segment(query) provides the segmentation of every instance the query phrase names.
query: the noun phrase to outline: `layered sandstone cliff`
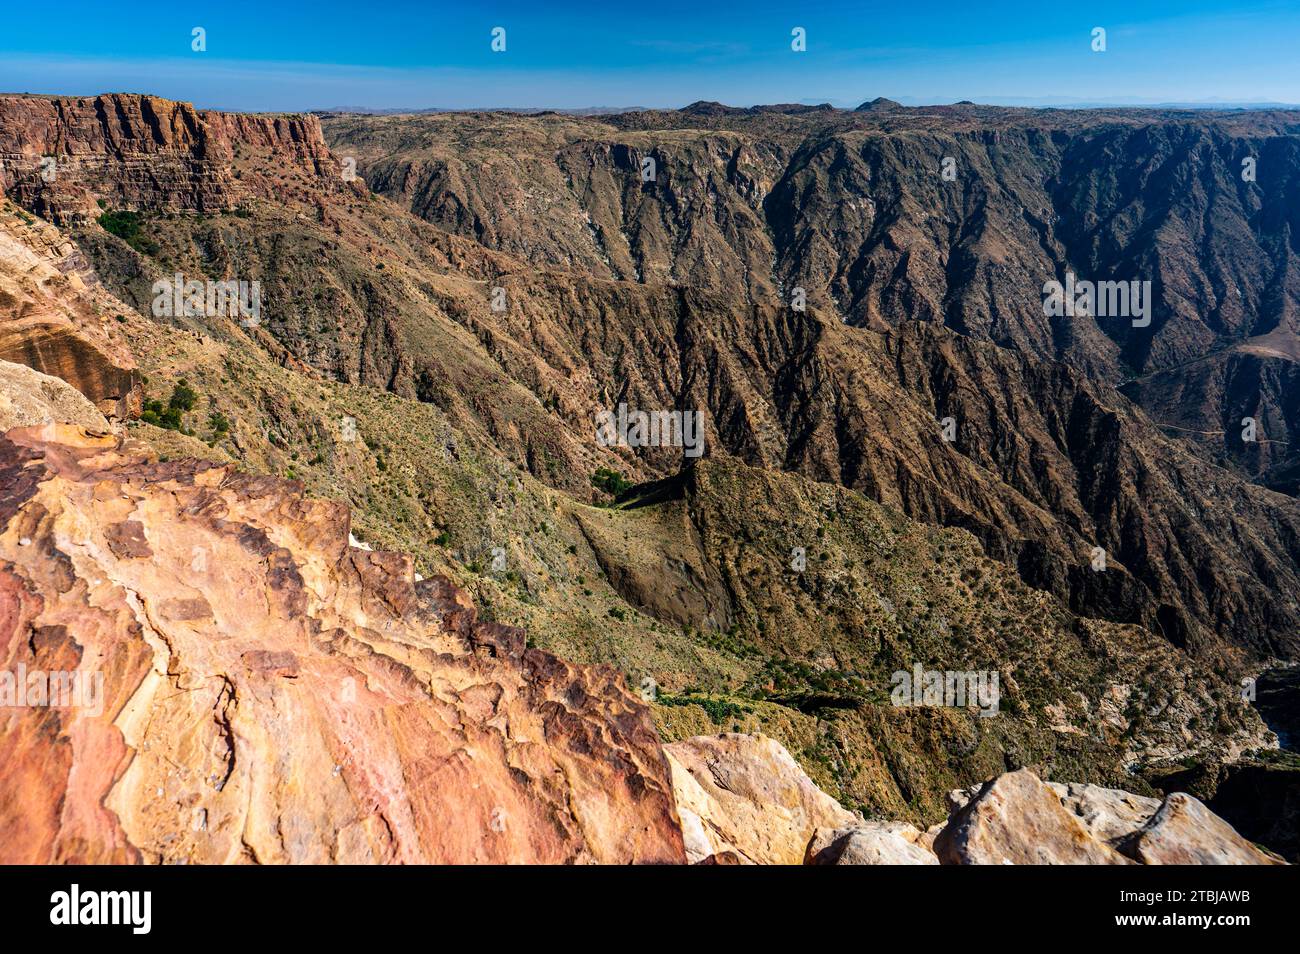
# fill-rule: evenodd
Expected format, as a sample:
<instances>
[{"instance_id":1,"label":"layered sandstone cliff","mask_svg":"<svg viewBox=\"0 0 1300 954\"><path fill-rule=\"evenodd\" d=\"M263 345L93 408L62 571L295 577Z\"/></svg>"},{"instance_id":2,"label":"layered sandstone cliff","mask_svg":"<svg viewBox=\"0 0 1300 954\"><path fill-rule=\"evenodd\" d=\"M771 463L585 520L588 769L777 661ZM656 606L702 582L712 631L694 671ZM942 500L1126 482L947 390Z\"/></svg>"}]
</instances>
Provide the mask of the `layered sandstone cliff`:
<instances>
[{"instance_id":1,"label":"layered sandstone cliff","mask_svg":"<svg viewBox=\"0 0 1300 954\"><path fill-rule=\"evenodd\" d=\"M0 360L26 365L38 371L64 380L96 404L101 412L113 419L125 419L139 413L142 395L135 359L117 327L118 316L131 311L102 287L82 252L58 229L5 201L0 204Z\"/></svg>"},{"instance_id":2,"label":"layered sandstone cliff","mask_svg":"<svg viewBox=\"0 0 1300 954\"><path fill-rule=\"evenodd\" d=\"M136 94L108 94L92 97L0 96L0 188L54 223L65 224L94 219L104 207L209 212L232 207L248 192L232 165L240 147L273 150L285 161L299 163L317 172L338 171L324 143L317 118L307 115L242 115L196 110L191 104Z\"/></svg>"}]
</instances>

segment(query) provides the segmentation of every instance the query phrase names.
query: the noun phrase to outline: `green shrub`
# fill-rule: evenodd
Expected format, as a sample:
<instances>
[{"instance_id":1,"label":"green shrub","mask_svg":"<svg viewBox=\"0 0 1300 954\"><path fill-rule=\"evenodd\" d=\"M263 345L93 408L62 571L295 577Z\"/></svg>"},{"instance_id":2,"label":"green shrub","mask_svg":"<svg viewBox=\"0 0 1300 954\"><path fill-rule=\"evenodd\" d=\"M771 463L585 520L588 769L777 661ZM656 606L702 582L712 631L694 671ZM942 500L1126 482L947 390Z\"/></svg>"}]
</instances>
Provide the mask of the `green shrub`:
<instances>
[{"instance_id":1,"label":"green shrub","mask_svg":"<svg viewBox=\"0 0 1300 954\"><path fill-rule=\"evenodd\" d=\"M189 386L185 380L181 379L177 383L169 400L165 406L161 400L146 400L141 416L141 421L163 428L186 433L183 424L183 413L193 409L199 395ZM220 414L214 416L224 419Z\"/></svg>"},{"instance_id":2,"label":"green shrub","mask_svg":"<svg viewBox=\"0 0 1300 954\"><path fill-rule=\"evenodd\" d=\"M182 378L176 384L169 402L171 406L176 408L183 412L187 412L193 409L198 399L198 393L189 386L187 381Z\"/></svg>"},{"instance_id":3,"label":"green shrub","mask_svg":"<svg viewBox=\"0 0 1300 954\"><path fill-rule=\"evenodd\" d=\"M178 431L182 429L182 422L181 413L178 409L165 405L159 400L146 401L141 416L141 421L163 428Z\"/></svg>"},{"instance_id":4,"label":"green shrub","mask_svg":"<svg viewBox=\"0 0 1300 954\"><path fill-rule=\"evenodd\" d=\"M141 254L156 255L159 250L158 244L143 235L141 229L145 222L144 216L140 213L126 210L106 211L98 217L98 222L102 228L120 238Z\"/></svg>"},{"instance_id":5,"label":"green shrub","mask_svg":"<svg viewBox=\"0 0 1300 954\"><path fill-rule=\"evenodd\" d=\"M617 497L624 492L634 486L632 482L626 480L622 474L605 467L599 467L591 477L592 485L613 497Z\"/></svg>"},{"instance_id":6,"label":"green shrub","mask_svg":"<svg viewBox=\"0 0 1300 954\"><path fill-rule=\"evenodd\" d=\"M724 725L728 720L741 715L752 713L752 708L723 700L692 694L692 688L688 688L682 695L676 696L661 692L656 697L655 702L663 706L679 706L696 705L703 709L713 723L717 725Z\"/></svg>"}]
</instances>

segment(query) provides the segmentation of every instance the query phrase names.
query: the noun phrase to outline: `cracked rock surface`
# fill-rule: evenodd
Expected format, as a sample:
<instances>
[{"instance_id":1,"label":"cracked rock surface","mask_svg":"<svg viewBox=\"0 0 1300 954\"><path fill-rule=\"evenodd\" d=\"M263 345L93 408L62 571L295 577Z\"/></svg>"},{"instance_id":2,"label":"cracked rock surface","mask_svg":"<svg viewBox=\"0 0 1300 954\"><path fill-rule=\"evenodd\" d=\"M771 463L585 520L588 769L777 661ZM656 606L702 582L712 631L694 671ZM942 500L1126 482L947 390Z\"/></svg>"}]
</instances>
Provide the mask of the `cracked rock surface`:
<instances>
[{"instance_id":1,"label":"cracked rock surface","mask_svg":"<svg viewBox=\"0 0 1300 954\"><path fill-rule=\"evenodd\" d=\"M76 673L87 690L64 705L22 704L0 709L0 862L320 863L325 862L678 862L685 860L668 767L646 709L627 693L612 670L574 666L526 645L521 630L479 620L466 595L441 578L415 581L409 556L350 547L348 510L335 502L305 499L294 481L250 476L206 461L151 462L128 440L57 425L11 430L0 442L0 663L7 672Z\"/></svg>"}]
</instances>

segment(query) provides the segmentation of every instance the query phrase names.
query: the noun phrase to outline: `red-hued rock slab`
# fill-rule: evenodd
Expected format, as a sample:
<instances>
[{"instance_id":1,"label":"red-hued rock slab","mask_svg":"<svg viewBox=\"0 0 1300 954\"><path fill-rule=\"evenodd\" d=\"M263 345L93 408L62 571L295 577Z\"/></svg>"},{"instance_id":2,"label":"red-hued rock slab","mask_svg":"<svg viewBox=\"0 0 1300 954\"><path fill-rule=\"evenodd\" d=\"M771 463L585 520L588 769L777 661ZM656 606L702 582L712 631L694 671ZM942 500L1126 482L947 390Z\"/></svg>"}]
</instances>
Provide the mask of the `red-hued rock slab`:
<instances>
[{"instance_id":1,"label":"red-hued rock slab","mask_svg":"<svg viewBox=\"0 0 1300 954\"><path fill-rule=\"evenodd\" d=\"M355 862L682 863L685 859L668 766L647 712L610 670L573 666L525 644L519 630L477 621L468 601L445 580L415 582L409 557L349 547L349 512L339 503L305 499L298 484L199 461L149 462L128 442L61 426L13 430L0 441L0 672L77 672L87 687L102 677L102 693L82 696L80 706L14 705L0 709L0 863L96 862L291 863Z\"/></svg>"}]
</instances>

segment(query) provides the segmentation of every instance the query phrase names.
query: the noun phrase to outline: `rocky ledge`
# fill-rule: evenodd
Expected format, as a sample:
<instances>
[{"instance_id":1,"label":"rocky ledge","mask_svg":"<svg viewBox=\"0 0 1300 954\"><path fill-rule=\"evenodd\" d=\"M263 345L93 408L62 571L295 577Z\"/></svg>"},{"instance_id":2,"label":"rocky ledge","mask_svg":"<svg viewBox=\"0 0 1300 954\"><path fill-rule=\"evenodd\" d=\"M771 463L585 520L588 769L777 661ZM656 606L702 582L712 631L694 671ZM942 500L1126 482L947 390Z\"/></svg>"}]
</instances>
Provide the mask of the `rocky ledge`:
<instances>
[{"instance_id":1,"label":"rocky ledge","mask_svg":"<svg viewBox=\"0 0 1300 954\"><path fill-rule=\"evenodd\" d=\"M443 579L416 580L409 556L349 546L349 512L338 503L305 499L297 482L251 476L210 462L151 462L132 441L67 425L11 429L0 441L0 673L0 773L0 863L196 862L672 863L685 861L667 763L647 711L612 670L574 666L526 645L518 629L479 620L465 595Z\"/></svg>"},{"instance_id":2,"label":"rocky ledge","mask_svg":"<svg viewBox=\"0 0 1300 954\"><path fill-rule=\"evenodd\" d=\"M103 288L83 254L57 229L0 199L0 360L25 366L62 380L93 402L101 413L118 421L137 415L141 409L142 388L134 358L114 318L130 310ZM4 389L11 396L25 389L16 385Z\"/></svg>"}]
</instances>

